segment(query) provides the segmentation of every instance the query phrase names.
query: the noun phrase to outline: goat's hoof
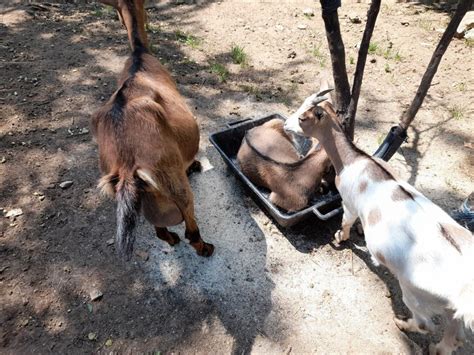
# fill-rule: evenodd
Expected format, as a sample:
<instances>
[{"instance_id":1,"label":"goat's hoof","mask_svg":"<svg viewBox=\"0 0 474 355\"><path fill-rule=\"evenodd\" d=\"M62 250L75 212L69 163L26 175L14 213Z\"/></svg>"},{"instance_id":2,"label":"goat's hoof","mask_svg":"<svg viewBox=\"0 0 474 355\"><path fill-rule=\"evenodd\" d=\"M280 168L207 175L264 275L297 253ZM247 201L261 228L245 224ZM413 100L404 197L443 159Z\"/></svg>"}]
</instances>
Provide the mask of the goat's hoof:
<instances>
[{"instance_id":1,"label":"goat's hoof","mask_svg":"<svg viewBox=\"0 0 474 355\"><path fill-rule=\"evenodd\" d=\"M429 355L445 355L453 353L449 350L443 349L437 344L431 343L429 346L428 351Z\"/></svg>"},{"instance_id":2,"label":"goat's hoof","mask_svg":"<svg viewBox=\"0 0 474 355\"><path fill-rule=\"evenodd\" d=\"M343 232L342 230L338 230L335 234L334 236L335 240L338 246L342 241L346 240L344 238Z\"/></svg>"},{"instance_id":3,"label":"goat's hoof","mask_svg":"<svg viewBox=\"0 0 474 355\"><path fill-rule=\"evenodd\" d=\"M188 168L186 172L188 176L189 175L195 172L201 172L202 170L202 165L200 161L198 160L194 160Z\"/></svg>"},{"instance_id":4,"label":"goat's hoof","mask_svg":"<svg viewBox=\"0 0 474 355\"><path fill-rule=\"evenodd\" d=\"M399 329L400 330L404 332L409 330L409 324L407 320L405 320L397 318L393 318L395 324Z\"/></svg>"},{"instance_id":5,"label":"goat's hoof","mask_svg":"<svg viewBox=\"0 0 474 355\"><path fill-rule=\"evenodd\" d=\"M214 246L212 244L203 242L203 245L200 251L196 252L198 253L198 255L205 257L209 257L213 254L214 250Z\"/></svg>"},{"instance_id":6,"label":"goat's hoof","mask_svg":"<svg viewBox=\"0 0 474 355\"><path fill-rule=\"evenodd\" d=\"M423 322L423 324L416 324L413 318L406 320L399 319L394 317L394 321L396 325L401 331L408 332L416 332L422 334L429 334L430 331Z\"/></svg>"},{"instance_id":7,"label":"goat's hoof","mask_svg":"<svg viewBox=\"0 0 474 355\"><path fill-rule=\"evenodd\" d=\"M177 234L173 232L169 232L169 239L167 241L170 246L174 246L179 243L181 242L180 238Z\"/></svg>"}]
</instances>

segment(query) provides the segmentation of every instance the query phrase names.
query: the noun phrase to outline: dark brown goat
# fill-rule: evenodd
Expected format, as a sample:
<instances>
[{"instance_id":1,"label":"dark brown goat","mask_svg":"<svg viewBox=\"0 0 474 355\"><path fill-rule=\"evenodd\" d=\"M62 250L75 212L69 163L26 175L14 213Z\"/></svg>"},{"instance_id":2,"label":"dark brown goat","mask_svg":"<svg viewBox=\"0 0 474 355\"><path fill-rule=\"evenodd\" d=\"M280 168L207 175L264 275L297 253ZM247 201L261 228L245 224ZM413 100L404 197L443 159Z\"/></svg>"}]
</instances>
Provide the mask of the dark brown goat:
<instances>
[{"instance_id":1,"label":"dark brown goat","mask_svg":"<svg viewBox=\"0 0 474 355\"><path fill-rule=\"evenodd\" d=\"M289 136L283 129L284 122L279 119L273 119L260 126L254 128L248 131L237 154L237 159L244 174L255 184L266 188L271 191L269 198L272 203L289 211L301 210L308 205L310 197L319 187L323 177L329 170L331 163L324 149L317 147L317 141L313 141L313 146L305 157L301 159Z\"/></svg>"},{"instance_id":2,"label":"dark brown goat","mask_svg":"<svg viewBox=\"0 0 474 355\"><path fill-rule=\"evenodd\" d=\"M180 95L174 82L169 73L149 51L147 38L144 25L146 18L143 0L104 0L103 3L113 6L118 12L122 23L126 28L132 52L119 78L118 88L106 104L95 113L92 120L93 131L99 147L100 166L103 176L100 181L99 186L117 201L117 222L116 243L117 251L127 259L131 257L135 237L134 230L141 209L147 220L155 226L157 236L172 245L181 241L177 235L168 231L166 227L180 223L184 220L186 227L185 235L200 256L212 256L214 246L204 242L201 238L194 214L193 196L186 173L187 169L193 164L199 145L199 130L195 118Z\"/></svg>"}]
</instances>

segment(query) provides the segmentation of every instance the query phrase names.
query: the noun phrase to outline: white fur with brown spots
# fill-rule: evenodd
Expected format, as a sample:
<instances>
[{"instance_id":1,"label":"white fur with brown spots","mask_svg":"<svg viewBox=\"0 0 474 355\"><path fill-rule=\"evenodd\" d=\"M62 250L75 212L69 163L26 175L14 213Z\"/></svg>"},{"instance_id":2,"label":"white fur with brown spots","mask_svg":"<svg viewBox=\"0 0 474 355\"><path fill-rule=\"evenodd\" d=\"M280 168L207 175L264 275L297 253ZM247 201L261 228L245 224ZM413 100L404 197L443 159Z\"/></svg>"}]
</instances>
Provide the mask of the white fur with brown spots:
<instances>
[{"instance_id":1,"label":"white fur with brown spots","mask_svg":"<svg viewBox=\"0 0 474 355\"><path fill-rule=\"evenodd\" d=\"M443 339L437 344L430 345L430 354L449 354L461 345L465 337L463 323L474 331L474 239L472 233L458 224L446 213L406 182L400 181L386 168L387 164L371 157L357 148L344 134L337 116L331 104L327 102L317 102L314 95L309 98L314 103L310 108L305 101L305 111L299 110L286 121L285 129L290 132L318 139L325 149L337 172L336 185L343 200L344 212L341 229L334 236L337 243L348 239L351 227L358 217L362 221L367 245L375 264L383 264L398 278L403 294L403 300L414 316L406 321L395 318L395 323L401 330L425 333L434 330L433 315L446 316L447 324Z\"/></svg>"}]
</instances>

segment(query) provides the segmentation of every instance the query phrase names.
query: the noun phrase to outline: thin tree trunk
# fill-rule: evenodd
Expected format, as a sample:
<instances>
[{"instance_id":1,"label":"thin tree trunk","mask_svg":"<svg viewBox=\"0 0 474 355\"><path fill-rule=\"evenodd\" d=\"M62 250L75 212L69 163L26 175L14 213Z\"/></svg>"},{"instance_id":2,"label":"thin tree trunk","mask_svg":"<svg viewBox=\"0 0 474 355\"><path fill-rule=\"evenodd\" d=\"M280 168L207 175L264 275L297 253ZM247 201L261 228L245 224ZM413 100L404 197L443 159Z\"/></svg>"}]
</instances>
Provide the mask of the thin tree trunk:
<instances>
[{"instance_id":1,"label":"thin tree trunk","mask_svg":"<svg viewBox=\"0 0 474 355\"><path fill-rule=\"evenodd\" d=\"M437 71L440 62L453 37L458 26L465 14L472 6L474 0L460 0L456 10L437 47L433 54L419 86L415 96L408 110L403 114L399 124L398 131L406 130L413 120L423 102L428 90L431 85L432 80Z\"/></svg>"},{"instance_id":2,"label":"thin tree trunk","mask_svg":"<svg viewBox=\"0 0 474 355\"><path fill-rule=\"evenodd\" d=\"M340 117L344 118L348 109L350 101L350 89L345 62L345 50L340 31L337 8L325 12L324 4L322 0L323 10L322 17L325 24L326 34L331 57L333 76L335 87L335 93L334 97L337 111Z\"/></svg>"},{"instance_id":3,"label":"thin tree trunk","mask_svg":"<svg viewBox=\"0 0 474 355\"><path fill-rule=\"evenodd\" d=\"M352 87L351 96L348 112L344 120L346 133L352 141L354 137L355 119L362 82L370 42L377 18L380 8L381 0L372 0L372 1L367 14L367 21L358 54L357 64Z\"/></svg>"}]
</instances>

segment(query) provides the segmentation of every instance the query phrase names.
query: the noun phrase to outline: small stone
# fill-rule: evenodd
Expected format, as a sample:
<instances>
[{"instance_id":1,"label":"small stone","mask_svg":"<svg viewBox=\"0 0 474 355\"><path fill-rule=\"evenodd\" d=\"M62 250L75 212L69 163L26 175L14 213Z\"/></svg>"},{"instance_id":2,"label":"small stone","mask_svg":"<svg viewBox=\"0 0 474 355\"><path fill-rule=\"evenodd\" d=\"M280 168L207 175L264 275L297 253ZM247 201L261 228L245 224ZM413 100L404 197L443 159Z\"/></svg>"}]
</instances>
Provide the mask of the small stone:
<instances>
[{"instance_id":1,"label":"small stone","mask_svg":"<svg viewBox=\"0 0 474 355\"><path fill-rule=\"evenodd\" d=\"M304 24L300 24L296 27L301 30L306 30L308 26Z\"/></svg>"},{"instance_id":2,"label":"small stone","mask_svg":"<svg viewBox=\"0 0 474 355\"><path fill-rule=\"evenodd\" d=\"M307 8L303 10L303 14L306 16L312 17L316 15L315 14L314 10L310 8Z\"/></svg>"},{"instance_id":3,"label":"small stone","mask_svg":"<svg viewBox=\"0 0 474 355\"><path fill-rule=\"evenodd\" d=\"M108 339L105 343L105 346L109 347L112 346L113 342L112 339Z\"/></svg>"},{"instance_id":4,"label":"small stone","mask_svg":"<svg viewBox=\"0 0 474 355\"><path fill-rule=\"evenodd\" d=\"M291 59L294 59L297 55L295 51L291 51L288 55L287 57Z\"/></svg>"},{"instance_id":5,"label":"small stone","mask_svg":"<svg viewBox=\"0 0 474 355\"><path fill-rule=\"evenodd\" d=\"M111 238L107 240L106 243L109 247L110 246L114 244L114 240L115 239Z\"/></svg>"},{"instance_id":6,"label":"small stone","mask_svg":"<svg viewBox=\"0 0 474 355\"><path fill-rule=\"evenodd\" d=\"M87 336L90 341L93 341L97 339L97 334L93 332L88 333L88 336Z\"/></svg>"},{"instance_id":7,"label":"small stone","mask_svg":"<svg viewBox=\"0 0 474 355\"><path fill-rule=\"evenodd\" d=\"M7 159L5 158L7 157L3 156L0 161L1 164L5 163Z\"/></svg>"},{"instance_id":8,"label":"small stone","mask_svg":"<svg viewBox=\"0 0 474 355\"><path fill-rule=\"evenodd\" d=\"M374 57L370 59L370 63L376 63L376 58Z\"/></svg>"},{"instance_id":9,"label":"small stone","mask_svg":"<svg viewBox=\"0 0 474 355\"><path fill-rule=\"evenodd\" d=\"M405 21L402 21L401 24L402 25L406 27L409 26L409 22Z\"/></svg>"},{"instance_id":10,"label":"small stone","mask_svg":"<svg viewBox=\"0 0 474 355\"><path fill-rule=\"evenodd\" d=\"M103 293L99 290L95 289L91 291L89 295L91 301L95 301L99 300L103 297Z\"/></svg>"},{"instance_id":11,"label":"small stone","mask_svg":"<svg viewBox=\"0 0 474 355\"><path fill-rule=\"evenodd\" d=\"M145 251L141 250L137 250L135 253L138 257L145 261L149 260L149 253Z\"/></svg>"},{"instance_id":12,"label":"small stone","mask_svg":"<svg viewBox=\"0 0 474 355\"><path fill-rule=\"evenodd\" d=\"M73 185L73 181L63 181L65 182L61 182L59 185L61 189L67 189Z\"/></svg>"},{"instance_id":13,"label":"small stone","mask_svg":"<svg viewBox=\"0 0 474 355\"><path fill-rule=\"evenodd\" d=\"M351 23L356 24L360 24L362 22L359 16L349 16L349 19Z\"/></svg>"},{"instance_id":14,"label":"small stone","mask_svg":"<svg viewBox=\"0 0 474 355\"><path fill-rule=\"evenodd\" d=\"M20 216L24 213L23 212L21 208L16 208L14 209L9 210L11 211L6 212L5 217L9 218L12 217L14 217L12 218Z\"/></svg>"}]
</instances>

